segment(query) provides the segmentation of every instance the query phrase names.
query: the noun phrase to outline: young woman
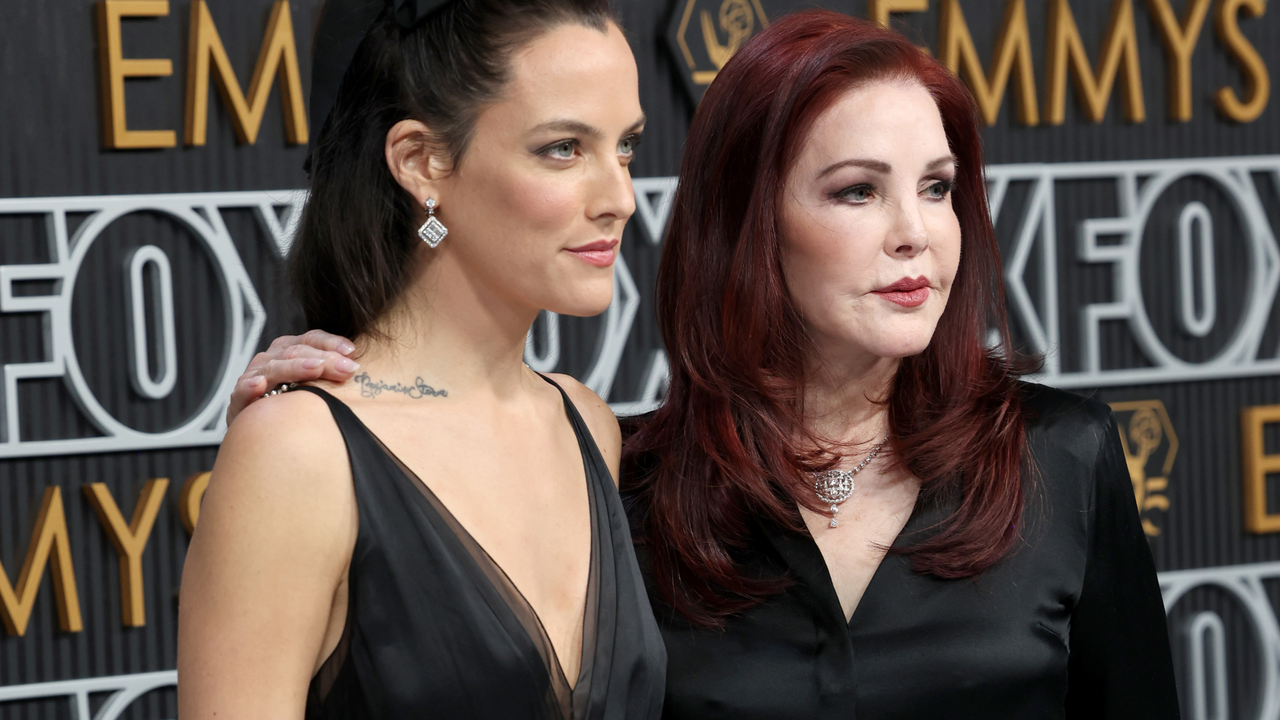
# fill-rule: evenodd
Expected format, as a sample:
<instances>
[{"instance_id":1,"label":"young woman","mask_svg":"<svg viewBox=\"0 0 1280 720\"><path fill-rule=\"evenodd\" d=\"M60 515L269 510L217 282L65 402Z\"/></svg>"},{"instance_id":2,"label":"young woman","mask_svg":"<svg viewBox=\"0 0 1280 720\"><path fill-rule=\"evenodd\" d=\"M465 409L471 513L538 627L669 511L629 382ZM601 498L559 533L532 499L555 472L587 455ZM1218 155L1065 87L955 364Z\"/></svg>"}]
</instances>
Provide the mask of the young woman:
<instances>
[{"instance_id":1,"label":"young woman","mask_svg":"<svg viewBox=\"0 0 1280 720\"><path fill-rule=\"evenodd\" d=\"M222 445L183 574L179 636L181 717L574 718L650 720L660 713L666 658L639 573L616 486L620 442L617 422L599 398L568 376L540 377L521 363L525 335L540 309L580 316L599 313L610 303L616 246L635 204L627 168L643 125L634 60L605 0L462 0L398 7L334 0L325 8L317 54L335 37L355 34L351 55L311 156L312 191L291 257L292 273L308 322L351 336L361 365L353 383L299 388L243 411ZM370 9L372 27L351 20Z\"/></svg>"},{"instance_id":2,"label":"young woman","mask_svg":"<svg viewBox=\"0 0 1280 720\"><path fill-rule=\"evenodd\" d=\"M1178 711L1165 619L1153 564L1137 514L1114 423L1105 405L1018 381L1005 318L999 256L986 202L978 119L971 100L954 76L895 34L832 12L811 11L782 18L743 46L713 81L692 122L658 279L658 321L672 364L667 402L628 439L623 470L641 557L670 658L664 718L1177 718ZM248 375L270 373L278 349L261 358Z\"/></svg>"}]
</instances>

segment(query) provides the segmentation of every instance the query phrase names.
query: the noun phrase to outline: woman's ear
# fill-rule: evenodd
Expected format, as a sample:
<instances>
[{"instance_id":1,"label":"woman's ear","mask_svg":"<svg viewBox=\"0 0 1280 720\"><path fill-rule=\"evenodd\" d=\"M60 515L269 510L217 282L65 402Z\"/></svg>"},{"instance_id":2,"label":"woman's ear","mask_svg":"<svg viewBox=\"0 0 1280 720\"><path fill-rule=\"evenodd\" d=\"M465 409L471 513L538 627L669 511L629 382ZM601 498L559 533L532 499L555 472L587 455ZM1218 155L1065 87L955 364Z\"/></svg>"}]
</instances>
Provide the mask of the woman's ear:
<instances>
[{"instance_id":1,"label":"woman's ear","mask_svg":"<svg viewBox=\"0 0 1280 720\"><path fill-rule=\"evenodd\" d=\"M416 120L402 120L394 125L387 134L384 148L387 165L394 179L422 205L428 197L434 197L439 201L438 182L447 175L451 167L443 148L426 125Z\"/></svg>"}]
</instances>

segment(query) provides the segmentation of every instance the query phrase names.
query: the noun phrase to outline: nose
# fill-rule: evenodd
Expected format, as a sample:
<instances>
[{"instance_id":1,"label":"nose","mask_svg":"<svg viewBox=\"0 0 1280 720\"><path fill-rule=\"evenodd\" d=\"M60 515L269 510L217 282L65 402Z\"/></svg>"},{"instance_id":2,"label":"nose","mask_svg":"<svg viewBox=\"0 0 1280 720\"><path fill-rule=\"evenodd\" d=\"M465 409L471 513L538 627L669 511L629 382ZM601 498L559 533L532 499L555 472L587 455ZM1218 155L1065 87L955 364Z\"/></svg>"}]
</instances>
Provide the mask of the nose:
<instances>
[{"instance_id":1,"label":"nose","mask_svg":"<svg viewBox=\"0 0 1280 720\"><path fill-rule=\"evenodd\" d=\"M897 205L896 212L890 232L886 235L884 251L894 257L912 258L925 251L929 246L929 234L921 210L919 199L912 194L911 198Z\"/></svg>"},{"instance_id":2,"label":"nose","mask_svg":"<svg viewBox=\"0 0 1280 720\"><path fill-rule=\"evenodd\" d=\"M626 166L616 162L607 161L600 164L588 189L587 215L590 220L600 222L618 221L625 223L633 214L636 208L635 197L629 170Z\"/></svg>"}]
</instances>

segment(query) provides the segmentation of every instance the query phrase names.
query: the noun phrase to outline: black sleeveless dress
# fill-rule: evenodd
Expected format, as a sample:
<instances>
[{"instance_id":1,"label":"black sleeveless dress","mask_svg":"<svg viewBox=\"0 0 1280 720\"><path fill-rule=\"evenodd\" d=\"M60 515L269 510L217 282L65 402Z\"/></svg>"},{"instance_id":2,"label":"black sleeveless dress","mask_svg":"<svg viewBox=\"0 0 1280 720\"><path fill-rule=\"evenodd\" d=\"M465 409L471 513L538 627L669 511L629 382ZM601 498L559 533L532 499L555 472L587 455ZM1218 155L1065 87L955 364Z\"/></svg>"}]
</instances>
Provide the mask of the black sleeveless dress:
<instances>
[{"instance_id":1,"label":"black sleeveless dress","mask_svg":"<svg viewBox=\"0 0 1280 720\"><path fill-rule=\"evenodd\" d=\"M627 520L607 466L576 409L561 389L565 407L581 450L588 485L592 543L579 676L571 688L538 616L503 571L429 489L380 442L344 403L318 388L300 387L325 399L344 438L350 460L360 525L348 576L348 614L341 642L310 683L306 718L440 718L592 720L652 720L660 716L665 680L666 654L635 559Z\"/></svg>"}]
</instances>

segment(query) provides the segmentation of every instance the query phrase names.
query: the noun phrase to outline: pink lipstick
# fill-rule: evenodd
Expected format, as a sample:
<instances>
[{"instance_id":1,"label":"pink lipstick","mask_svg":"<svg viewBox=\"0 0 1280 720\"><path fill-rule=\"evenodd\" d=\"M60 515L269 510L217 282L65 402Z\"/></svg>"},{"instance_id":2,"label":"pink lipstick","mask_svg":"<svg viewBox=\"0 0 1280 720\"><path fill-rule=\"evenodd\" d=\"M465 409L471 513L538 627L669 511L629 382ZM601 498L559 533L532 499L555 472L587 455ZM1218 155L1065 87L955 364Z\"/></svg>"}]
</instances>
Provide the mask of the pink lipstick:
<instances>
[{"instance_id":1,"label":"pink lipstick","mask_svg":"<svg viewBox=\"0 0 1280 720\"><path fill-rule=\"evenodd\" d=\"M885 299L904 307L911 308L920 306L928 299L930 290L928 280L923 276L915 278L904 278L888 286L872 291Z\"/></svg>"},{"instance_id":2,"label":"pink lipstick","mask_svg":"<svg viewBox=\"0 0 1280 720\"><path fill-rule=\"evenodd\" d=\"M613 264L617 254L616 247L619 242L616 238L608 240L600 240L572 248L566 248L566 250L588 264L598 267L607 267Z\"/></svg>"}]
</instances>

